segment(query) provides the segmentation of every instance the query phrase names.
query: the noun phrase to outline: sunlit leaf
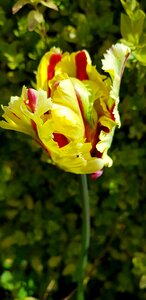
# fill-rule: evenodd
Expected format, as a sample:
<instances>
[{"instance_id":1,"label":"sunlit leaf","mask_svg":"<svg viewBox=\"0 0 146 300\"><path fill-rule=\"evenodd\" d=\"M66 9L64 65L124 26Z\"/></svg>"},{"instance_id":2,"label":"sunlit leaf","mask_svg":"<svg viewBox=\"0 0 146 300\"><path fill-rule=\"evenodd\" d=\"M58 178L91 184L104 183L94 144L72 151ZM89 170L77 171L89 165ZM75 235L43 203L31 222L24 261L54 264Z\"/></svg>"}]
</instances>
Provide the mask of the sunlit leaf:
<instances>
[{"instance_id":1,"label":"sunlit leaf","mask_svg":"<svg viewBox=\"0 0 146 300\"><path fill-rule=\"evenodd\" d=\"M57 6L53 1L49 0L41 0L40 3L45 6L54 10L58 11L58 7Z\"/></svg>"},{"instance_id":2,"label":"sunlit leaf","mask_svg":"<svg viewBox=\"0 0 146 300\"><path fill-rule=\"evenodd\" d=\"M37 26L39 24L43 22L43 16L40 12L35 10L31 10L28 15L27 20L28 18L28 27L29 31L33 31Z\"/></svg>"},{"instance_id":3,"label":"sunlit leaf","mask_svg":"<svg viewBox=\"0 0 146 300\"><path fill-rule=\"evenodd\" d=\"M4 271L1 276L1 283L4 288L11 291L12 289L13 291L14 285L13 280L13 276L11 272L9 271Z\"/></svg>"},{"instance_id":4,"label":"sunlit leaf","mask_svg":"<svg viewBox=\"0 0 146 300\"><path fill-rule=\"evenodd\" d=\"M146 275L142 275L142 276L140 280L139 285L140 289L145 289L146 287Z\"/></svg>"},{"instance_id":5,"label":"sunlit leaf","mask_svg":"<svg viewBox=\"0 0 146 300\"><path fill-rule=\"evenodd\" d=\"M16 2L16 3L12 8L12 13L14 14L18 12L22 7L30 2L29 0L20 0Z\"/></svg>"},{"instance_id":6,"label":"sunlit leaf","mask_svg":"<svg viewBox=\"0 0 146 300\"><path fill-rule=\"evenodd\" d=\"M141 10L137 10L132 16L131 18L128 16L124 14L121 14L121 33L124 39L133 44L133 45L137 45L141 36L141 35L143 31L144 22L145 18L145 13Z\"/></svg>"},{"instance_id":7,"label":"sunlit leaf","mask_svg":"<svg viewBox=\"0 0 146 300\"><path fill-rule=\"evenodd\" d=\"M136 50L134 54L135 54L135 58L143 65L146 66L146 43L145 46L140 48Z\"/></svg>"},{"instance_id":8,"label":"sunlit leaf","mask_svg":"<svg viewBox=\"0 0 146 300\"><path fill-rule=\"evenodd\" d=\"M139 3L135 0L120 0L125 10L128 15L131 15L134 11L135 10L139 8Z\"/></svg>"}]
</instances>

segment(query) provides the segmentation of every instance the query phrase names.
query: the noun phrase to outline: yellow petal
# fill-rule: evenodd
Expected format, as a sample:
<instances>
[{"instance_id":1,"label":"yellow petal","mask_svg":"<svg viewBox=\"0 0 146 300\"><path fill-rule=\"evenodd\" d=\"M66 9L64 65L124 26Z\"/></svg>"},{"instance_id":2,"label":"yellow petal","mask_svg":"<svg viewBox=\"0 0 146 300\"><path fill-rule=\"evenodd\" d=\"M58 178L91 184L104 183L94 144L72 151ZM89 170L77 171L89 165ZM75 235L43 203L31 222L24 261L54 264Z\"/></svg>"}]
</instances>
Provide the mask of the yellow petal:
<instances>
[{"instance_id":1,"label":"yellow petal","mask_svg":"<svg viewBox=\"0 0 146 300\"><path fill-rule=\"evenodd\" d=\"M65 52L62 56L62 57L61 61L57 64L56 69L55 75L61 75L59 74L64 73L68 74L69 77L75 77L76 72L75 59L75 53L70 54L67 52Z\"/></svg>"},{"instance_id":2,"label":"yellow petal","mask_svg":"<svg viewBox=\"0 0 146 300\"><path fill-rule=\"evenodd\" d=\"M59 168L63 169L68 172L79 174L91 174L89 173L95 172L103 168L104 164L104 162L102 159L98 158L91 157L90 151L92 147L90 143L85 143L83 139L82 141L81 139L71 142L67 145L61 148L58 147L57 143L52 140L46 141L48 140L43 140L43 142L47 149L48 149L51 156L52 160Z\"/></svg>"},{"instance_id":3,"label":"yellow petal","mask_svg":"<svg viewBox=\"0 0 146 300\"><path fill-rule=\"evenodd\" d=\"M47 119L48 118L44 115L51 109L52 104L51 100L47 99L47 95L45 91L40 90L36 92L36 106L34 114L29 108L27 105L27 90L24 86L22 92L22 97L11 97L10 101L7 107L3 107L4 112L3 117L6 121L7 122L3 121L0 122L0 126L6 129L9 129L25 133L30 135L37 140L37 135L36 130L34 130L32 123L33 120L36 125L36 127L41 127L43 124Z\"/></svg>"},{"instance_id":4,"label":"yellow petal","mask_svg":"<svg viewBox=\"0 0 146 300\"><path fill-rule=\"evenodd\" d=\"M84 125L80 116L73 111L67 107L61 105L55 104L54 103L51 112L52 120L54 124L54 131L62 134L71 139L83 138L84 136L85 131L84 129Z\"/></svg>"},{"instance_id":5,"label":"yellow petal","mask_svg":"<svg viewBox=\"0 0 146 300\"><path fill-rule=\"evenodd\" d=\"M0 125L2 128L14 130L28 134L34 137L35 135L34 131L32 127L31 122L29 118L23 114L23 107L25 106L22 99L21 99L17 97L12 97L8 107L4 106L3 108L4 112L3 117L6 121L2 121L1 120Z\"/></svg>"},{"instance_id":6,"label":"yellow petal","mask_svg":"<svg viewBox=\"0 0 146 300\"><path fill-rule=\"evenodd\" d=\"M53 104L54 103L65 106L69 108L75 112L76 113L81 115L80 110L77 99L74 87L71 79L69 78L66 79L66 75L64 80L59 80L62 79L62 75L60 79L60 76L56 76L55 78L55 82L58 82L58 86L55 89L52 96L53 100Z\"/></svg>"}]
</instances>

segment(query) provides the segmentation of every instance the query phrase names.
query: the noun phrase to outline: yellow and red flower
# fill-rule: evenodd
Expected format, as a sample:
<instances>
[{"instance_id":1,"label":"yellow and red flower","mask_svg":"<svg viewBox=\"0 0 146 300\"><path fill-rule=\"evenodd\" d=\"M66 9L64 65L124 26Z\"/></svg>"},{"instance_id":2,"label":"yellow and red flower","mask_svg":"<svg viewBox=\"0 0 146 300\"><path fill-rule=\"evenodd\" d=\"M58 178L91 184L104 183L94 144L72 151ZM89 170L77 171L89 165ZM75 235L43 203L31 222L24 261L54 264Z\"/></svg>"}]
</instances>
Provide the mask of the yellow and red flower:
<instances>
[{"instance_id":1,"label":"yellow and red flower","mask_svg":"<svg viewBox=\"0 0 146 300\"><path fill-rule=\"evenodd\" d=\"M1 121L0 126L7 129L11 129L23 132L32 136L47 152L52 162L53 163L66 171L79 174L94 173L94 178L102 170L104 166L112 166L112 161L107 152L111 144L116 125L120 126L120 120L118 110L120 82L126 61L130 53L129 48L121 44L117 44L107 51L102 62L104 71L109 73L110 77L100 75L92 64L89 54L84 50L72 53L63 53L59 48L53 48L43 56L38 68L37 77L37 90L23 88L21 97L12 97L8 106L3 108L4 112L3 118L7 121Z\"/></svg>"}]
</instances>

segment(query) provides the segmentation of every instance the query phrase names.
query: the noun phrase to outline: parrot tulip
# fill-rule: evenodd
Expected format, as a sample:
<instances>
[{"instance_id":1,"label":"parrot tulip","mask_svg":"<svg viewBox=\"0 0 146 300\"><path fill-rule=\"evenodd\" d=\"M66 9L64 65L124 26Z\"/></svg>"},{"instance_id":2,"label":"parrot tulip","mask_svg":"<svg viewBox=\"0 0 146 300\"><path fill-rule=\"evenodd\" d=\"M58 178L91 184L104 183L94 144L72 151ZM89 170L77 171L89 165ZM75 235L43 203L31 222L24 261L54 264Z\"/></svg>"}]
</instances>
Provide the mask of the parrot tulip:
<instances>
[{"instance_id":1,"label":"parrot tulip","mask_svg":"<svg viewBox=\"0 0 146 300\"><path fill-rule=\"evenodd\" d=\"M0 122L1 127L18 131L31 135L36 141L47 153L50 161L65 171L80 174L88 174L93 173L93 178L98 177L105 165L109 167L112 165L112 160L107 153L112 141L115 128L120 125L120 119L118 109L120 83L126 61L130 53L130 49L126 46L121 44L116 44L107 51L102 62L102 69L110 76L100 74L92 64L90 57L87 51L83 50L75 52L71 54L67 52L63 53L60 49L54 47L42 57L37 73L37 90L23 87L22 93L21 97L11 97L9 105L3 108L4 112L3 117L6 120Z\"/></svg>"}]
</instances>

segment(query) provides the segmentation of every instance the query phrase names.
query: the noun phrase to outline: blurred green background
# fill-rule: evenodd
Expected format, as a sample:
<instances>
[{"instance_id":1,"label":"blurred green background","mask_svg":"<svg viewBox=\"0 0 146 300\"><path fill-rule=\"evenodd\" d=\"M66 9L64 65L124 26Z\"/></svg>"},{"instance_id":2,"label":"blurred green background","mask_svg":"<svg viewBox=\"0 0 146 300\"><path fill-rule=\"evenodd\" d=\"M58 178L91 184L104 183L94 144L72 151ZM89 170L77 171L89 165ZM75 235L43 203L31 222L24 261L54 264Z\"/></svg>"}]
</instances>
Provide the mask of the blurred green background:
<instances>
[{"instance_id":1,"label":"blurred green background","mask_svg":"<svg viewBox=\"0 0 146 300\"><path fill-rule=\"evenodd\" d=\"M59 11L53 10L45 6L45 1L40 1L36 8L36 1L20 1L28 4L15 14L12 14L12 8L16 1L5 0L0 2L0 104L7 104L11 95L19 95L22 85L35 86L35 73L40 59L45 52L55 45L70 52L85 48L90 52L93 62L100 72L102 55L111 45L122 38L133 50L133 61L129 62L125 71L120 92L120 102L121 128L116 130L113 143L109 153L114 162L112 168L104 169L104 175L94 182L88 175L92 226L88 265L86 271L86 300L122 300L126 298L130 300L146 300L146 138L146 97L145 14L137 12L138 4L133 0L122 1L112 0L56 0ZM65 173L55 167L45 163L40 149L25 135L0 129L0 300L36 300L62 300L69 296L76 287L76 278L75 273L80 251L82 214L79 179L77 175ZM142 10L146 12L146 2L144 0L139 2ZM130 22L124 15L121 22L121 14L129 13ZM133 32L131 37L128 30ZM69 299L76 299L74 295ZM132 40L137 36L138 40Z\"/></svg>"}]
</instances>

